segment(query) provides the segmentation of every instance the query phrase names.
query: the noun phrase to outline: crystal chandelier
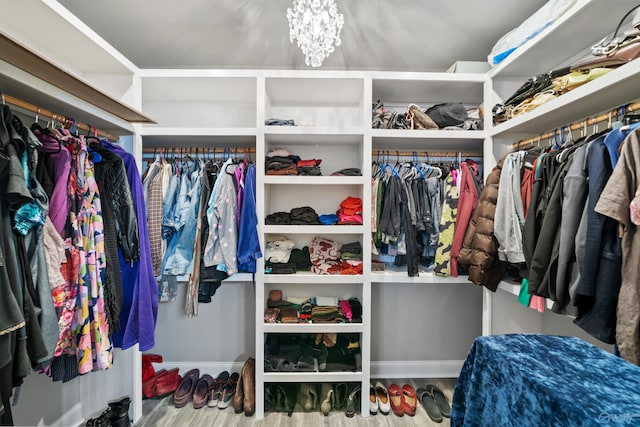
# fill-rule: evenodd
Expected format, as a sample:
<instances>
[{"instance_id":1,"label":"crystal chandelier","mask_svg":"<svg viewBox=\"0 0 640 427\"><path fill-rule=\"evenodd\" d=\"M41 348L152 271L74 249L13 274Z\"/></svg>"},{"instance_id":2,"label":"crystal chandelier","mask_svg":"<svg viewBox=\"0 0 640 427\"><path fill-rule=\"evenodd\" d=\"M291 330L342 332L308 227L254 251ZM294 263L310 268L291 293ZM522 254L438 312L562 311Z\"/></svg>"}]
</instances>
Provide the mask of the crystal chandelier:
<instances>
[{"instance_id":1,"label":"crystal chandelier","mask_svg":"<svg viewBox=\"0 0 640 427\"><path fill-rule=\"evenodd\" d=\"M340 34L344 21L343 14L339 14L335 0L294 0L292 8L287 9L287 16L289 23L291 44L297 38L297 44L305 55L305 62L307 66L318 67L322 65L323 60L331 54L337 46L341 45Z\"/></svg>"}]
</instances>

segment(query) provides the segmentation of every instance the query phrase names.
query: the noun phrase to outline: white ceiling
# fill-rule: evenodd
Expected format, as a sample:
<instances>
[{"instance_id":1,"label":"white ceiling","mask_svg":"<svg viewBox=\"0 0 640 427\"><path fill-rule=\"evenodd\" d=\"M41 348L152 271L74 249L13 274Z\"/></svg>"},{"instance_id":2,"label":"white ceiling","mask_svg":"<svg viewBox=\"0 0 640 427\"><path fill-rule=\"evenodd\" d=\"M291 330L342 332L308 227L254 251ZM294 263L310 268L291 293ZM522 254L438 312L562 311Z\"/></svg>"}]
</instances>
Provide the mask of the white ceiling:
<instances>
[{"instance_id":1,"label":"white ceiling","mask_svg":"<svg viewBox=\"0 0 640 427\"><path fill-rule=\"evenodd\" d=\"M60 0L63 5L138 66L144 68L306 69L304 56L289 40L286 12L293 0ZM504 34L517 26L544 4L546 0L515 1L511 0L337 0L339 12L344 14L345 23L342 32L342 44L323 64L322 69L357 70L444 71L457 60L484 61L496 41Z\"/></svg>"}]
</instances>

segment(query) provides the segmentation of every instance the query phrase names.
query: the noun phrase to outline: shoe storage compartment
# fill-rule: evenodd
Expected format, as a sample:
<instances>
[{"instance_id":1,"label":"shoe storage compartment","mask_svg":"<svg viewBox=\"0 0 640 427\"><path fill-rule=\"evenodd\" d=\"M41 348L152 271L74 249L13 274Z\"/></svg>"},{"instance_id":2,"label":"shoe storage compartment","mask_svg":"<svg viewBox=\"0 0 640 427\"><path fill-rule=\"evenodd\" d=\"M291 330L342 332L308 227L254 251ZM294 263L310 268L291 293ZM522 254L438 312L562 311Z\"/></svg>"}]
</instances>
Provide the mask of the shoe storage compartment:
<instances>
[{"instance_id":1,"label":"shoe storage compartment","mask_svg":"<svg viewBox=\"0 0 640 427\"><path fill-rule=\"evenodd\" d=\"M295 412L308 412L320 410L325 415L329 415L333 412L344 412L348 414L360 411L360 394L361 384L357 382L336 382L306 383L265 383L265 412L286 413L290 416Z\"/></svg>"},{"instance_id":2,"label":"shoe storage compartment","mask_svg":"<svg viewBox=\"0 0 640 427\"><path fill-rule=\"evenodd\" d=\"M311 373L355 373L362 372L361 334L357 333L316 332L312 333L271 333L265 334L265 350L264 372L273 374L277 379L277 374L291 374L298 373L303 376L302 380L315 382L323 380L321 375L316 377L305 375Z\"/></svg>"}]
</instances>

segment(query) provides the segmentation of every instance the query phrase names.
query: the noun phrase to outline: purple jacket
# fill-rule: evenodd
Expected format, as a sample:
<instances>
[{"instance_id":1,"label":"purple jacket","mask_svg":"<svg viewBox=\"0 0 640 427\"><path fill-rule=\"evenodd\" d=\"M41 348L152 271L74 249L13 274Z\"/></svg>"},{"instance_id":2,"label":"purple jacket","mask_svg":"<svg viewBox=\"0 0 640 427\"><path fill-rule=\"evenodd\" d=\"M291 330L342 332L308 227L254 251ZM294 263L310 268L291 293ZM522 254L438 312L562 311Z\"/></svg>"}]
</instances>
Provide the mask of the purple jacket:
<instances>
[{"instance_id":1,"label":"purple jacket","mask_svg":"<svg viewBox=\"0 0 640 427\"><path fill-rule=\"evenodd\" d=\"M35 129L33 132L41 142L43 146L38 150L45 153L50 153L54 166L54 187L49 202L49 211L48 215L59 234L64 236L64 230L67 219L69 215L68 196L68 186L71 162L71 155L66 147L62 146L53 136Z\"/></svg>"},{"instance_id":2,"label":"purple jacket","mask_svg":"<svg viewBox=\"0 0 640 427\"><path fill-rule=\"evenodd\" d=\"M103 141L104 147L108 148L122 158L125 164L138 219L139 231L140 253L139 260L130 263L125 260L119 247L119 254L124 297L123 307L120 316L121 329L113 335L114 346L124 349L130 348L138 342L140 351L146 351L154 347L155 343L154 333L157 318L158 302L158 285L153 272L147 224L143 187L134 156L129 153L119 146Z\"/></svg>"}]
</instances>

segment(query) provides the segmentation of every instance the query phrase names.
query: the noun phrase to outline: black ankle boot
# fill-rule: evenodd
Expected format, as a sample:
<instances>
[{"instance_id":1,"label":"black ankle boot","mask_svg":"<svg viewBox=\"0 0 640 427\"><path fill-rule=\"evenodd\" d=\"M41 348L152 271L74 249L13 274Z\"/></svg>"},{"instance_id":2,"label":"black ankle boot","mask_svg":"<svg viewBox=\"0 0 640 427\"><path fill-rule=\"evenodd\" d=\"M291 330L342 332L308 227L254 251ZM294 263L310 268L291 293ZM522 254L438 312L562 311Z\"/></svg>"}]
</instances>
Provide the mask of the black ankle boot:
<instances>
[{"instance_id":1,"label":"black ankle boot","mask_svg":"<svg viewBox=\"0 0 640 427\"><path fill-rule=\"evenodd\" d=\"M128 413L130 404L130 397L126 397L116 402L109 403L111 427L130 427L131 424Z\"/></svg>"},{"instance_id":2,"label":"black ankle boot","mask_svg":"<svg viewBox=\"0 0 640 427\"><path fill-rule=\"evenodd\" d=\"M112 427L111 418L113 414L111 408L107 408L99 417L93 418L88 420L86 424L87 427Z\"/></svg>"}]
</instances>

